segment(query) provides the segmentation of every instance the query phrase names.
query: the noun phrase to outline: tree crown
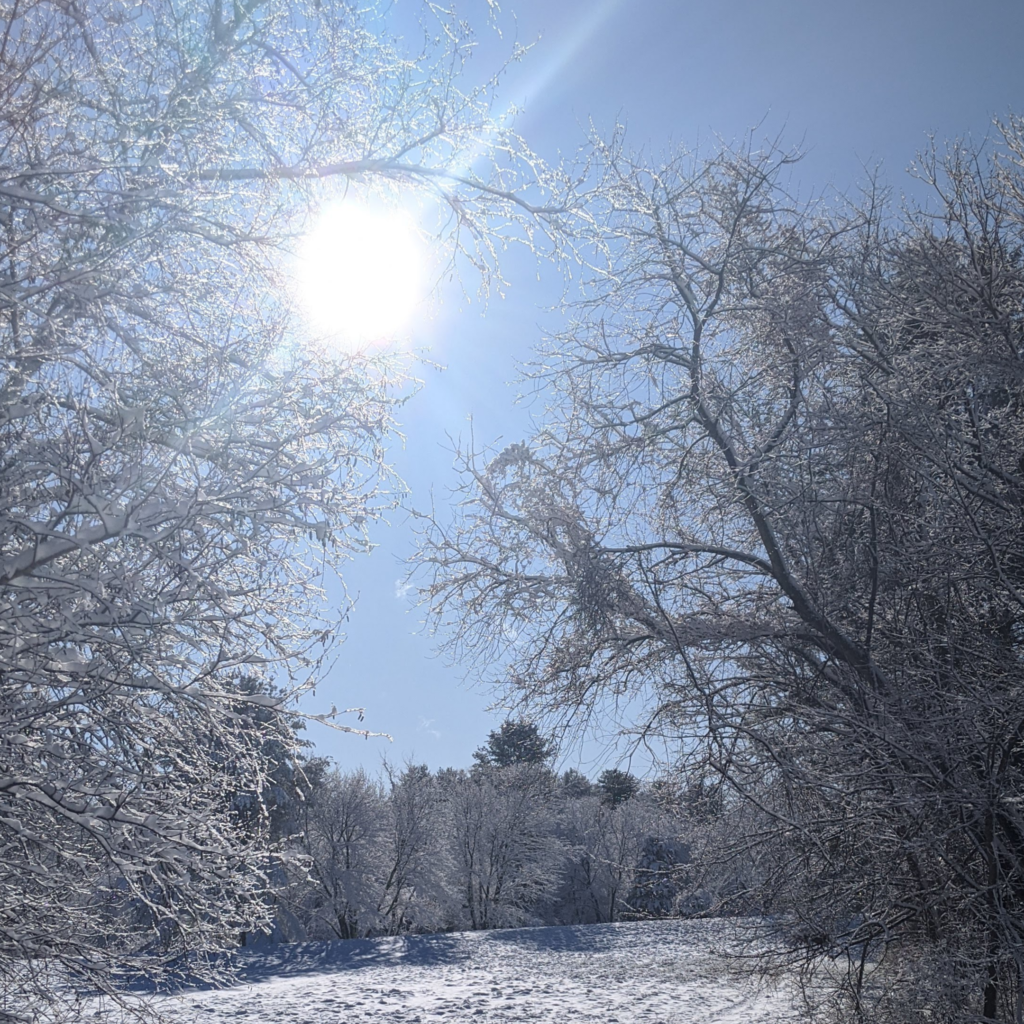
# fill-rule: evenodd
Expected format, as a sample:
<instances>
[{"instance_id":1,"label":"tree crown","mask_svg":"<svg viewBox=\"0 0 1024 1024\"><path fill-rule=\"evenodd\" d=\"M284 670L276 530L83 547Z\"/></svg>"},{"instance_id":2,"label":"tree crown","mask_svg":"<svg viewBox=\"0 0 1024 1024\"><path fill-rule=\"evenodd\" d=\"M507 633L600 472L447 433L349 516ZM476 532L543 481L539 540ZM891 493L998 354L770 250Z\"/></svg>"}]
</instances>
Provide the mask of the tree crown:
<instances>
[{"instance_id":1,"label":"tree crown","mask_svg":"<svg viewBox=\"0 0 1024 1024\"><path fill-rule=\"evenodd\" d=\"M504 768L516 765L546 765L557 753L553 740L542 735L537 725L529 721L508 719L498 729L491 731L486 744L473 753L474 760L480 767L491 767Z\"/></svg>"}]
</instances>

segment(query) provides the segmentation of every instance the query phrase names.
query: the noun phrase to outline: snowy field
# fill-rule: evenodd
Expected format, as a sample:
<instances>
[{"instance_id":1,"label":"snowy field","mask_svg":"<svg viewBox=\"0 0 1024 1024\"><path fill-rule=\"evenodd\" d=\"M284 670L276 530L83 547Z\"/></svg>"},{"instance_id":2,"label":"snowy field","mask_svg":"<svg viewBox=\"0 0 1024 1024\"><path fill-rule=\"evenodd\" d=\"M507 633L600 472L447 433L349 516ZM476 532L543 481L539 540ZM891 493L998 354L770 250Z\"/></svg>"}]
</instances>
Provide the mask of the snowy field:
<instances>
[{"instance_id":1,"label":"snowy field","mask_svg":"<svg viewBox=\"0 0 1024 1024\"><path fill-rule=\"evenodd\" d=\"M263 1024L427 1024L433 1022L535 1022L600 1021L609 1024L765 1024L771 1021L796 1019L783 994L763 992L735 977L718 951L728 940L731 926L725 922L663 922L525 929L280 946L238 953L240 983L222 990L195 990L155 999L156 1009L174 1024L221 1024L254 1021ZM92 1020L114 1021L121 1015L101 1009Z\"/></svg>"}]
</instances>

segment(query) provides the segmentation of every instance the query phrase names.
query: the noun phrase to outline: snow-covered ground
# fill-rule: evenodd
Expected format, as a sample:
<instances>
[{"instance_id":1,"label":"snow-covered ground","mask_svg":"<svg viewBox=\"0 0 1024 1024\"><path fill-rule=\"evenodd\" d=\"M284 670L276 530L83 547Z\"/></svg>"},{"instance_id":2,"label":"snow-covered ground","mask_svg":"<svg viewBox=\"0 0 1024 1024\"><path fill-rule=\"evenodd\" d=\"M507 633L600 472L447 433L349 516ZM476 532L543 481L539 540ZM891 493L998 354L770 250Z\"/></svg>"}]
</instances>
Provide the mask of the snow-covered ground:
<instances>
[{"instance_id":1,"label":"snow-covered ground","mask_svg":"<svg viewBox=\"0 0 1024 1024\"><path fill-rule=\"evenodd\" d=\"M222 1024L251 1021L267 1024L425 1024L429 1022L605 1022L609 1024L765 1024L771 1021L796 1018L784 994L763 992L736 977L717 950L727 944L732 929L728 923L669 921L463 933L273 947L239 952L240 983L222 990L190 990L182 994L156 997L156 1009L176 1024ZM92 1019L115 1021L114 1011L100 1011Z\"/></svg>"}]
</instances>

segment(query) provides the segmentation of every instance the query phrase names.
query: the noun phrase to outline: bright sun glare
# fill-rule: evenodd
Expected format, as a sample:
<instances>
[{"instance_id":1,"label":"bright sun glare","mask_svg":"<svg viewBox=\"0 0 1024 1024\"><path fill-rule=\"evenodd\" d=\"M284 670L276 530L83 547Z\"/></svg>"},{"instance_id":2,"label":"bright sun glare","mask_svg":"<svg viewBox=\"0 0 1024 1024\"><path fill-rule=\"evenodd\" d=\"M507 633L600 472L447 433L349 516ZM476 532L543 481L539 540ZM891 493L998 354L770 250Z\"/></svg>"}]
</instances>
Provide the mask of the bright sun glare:
<instances>
[{"instance_id":1,"label":"bright sun glare","mask_svg":"<svg viewBox=\"0 0 1024 1024\"><path fill-rule=\"evenodd\" d=\"M327 207L302 245L299 254L297 283L301 300L314 328L344 346L357 346L388 339L406 325L420 296L422 263L420 245L410 218L398 210L383 211L347 203Z\"/></svg>"}]
</instances>

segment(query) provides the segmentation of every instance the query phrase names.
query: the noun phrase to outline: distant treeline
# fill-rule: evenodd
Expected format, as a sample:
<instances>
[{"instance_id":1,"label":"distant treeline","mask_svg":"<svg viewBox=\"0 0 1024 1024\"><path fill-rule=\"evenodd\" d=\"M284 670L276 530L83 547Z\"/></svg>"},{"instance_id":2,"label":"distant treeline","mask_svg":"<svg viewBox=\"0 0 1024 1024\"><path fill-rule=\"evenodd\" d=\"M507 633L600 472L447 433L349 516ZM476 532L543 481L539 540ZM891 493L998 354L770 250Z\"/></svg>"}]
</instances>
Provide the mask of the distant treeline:
<instances>
[{"instance_id":1,"label":"distant treeline","mask_svg":"<svg viewBox=\"0 0 1024 1024\"><path fill-rule=\"evenodd\" d=\"M644 784L628 772L609 768L594 783L576 769L559 775L548 766L553 750L530 723L508 722L477 752L473 768L432 771L422 764L386 769L379 779L360 771L342 773L320 757L306 761L272 814L282 856L274 890L277 941L315 940L447 930L484 929L535 924L572 924L689 915L742 906L746 884L740 873L701 870L701 852L719 826L721 807L698 787L681 788L664 780Z\"/></svg>"}]
</instances>

